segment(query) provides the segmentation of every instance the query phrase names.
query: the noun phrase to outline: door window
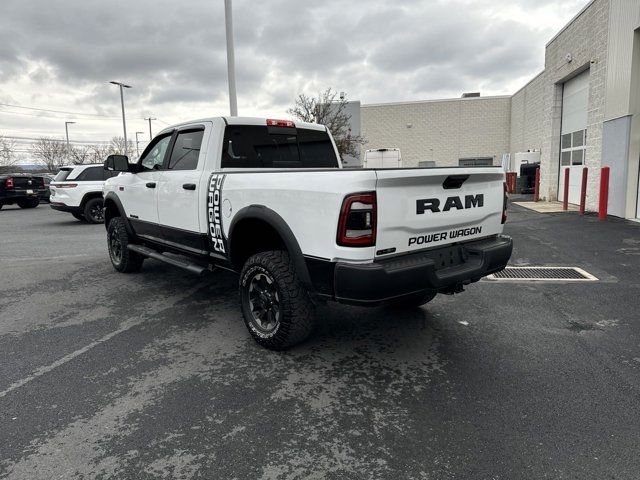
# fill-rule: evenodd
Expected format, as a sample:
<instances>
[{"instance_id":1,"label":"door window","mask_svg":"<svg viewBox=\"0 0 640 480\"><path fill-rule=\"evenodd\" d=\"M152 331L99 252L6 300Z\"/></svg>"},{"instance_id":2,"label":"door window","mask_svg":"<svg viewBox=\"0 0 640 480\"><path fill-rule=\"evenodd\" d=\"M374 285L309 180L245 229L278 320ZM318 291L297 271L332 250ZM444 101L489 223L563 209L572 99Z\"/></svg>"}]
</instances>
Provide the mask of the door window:
<instances>
[{"instance_id":1,"label":"door window","mask_svg":"<svg viewBox=\"0 0 640 480\"><path fill-rule=\"evenodd\" d=\"M199 129L197 130L190 130L178 132L172 151L168 167L169 170L196 170L198 162L204 130Z\"/></svg>"},{"instance_id":2,"label":"door window","mask_svg":"<svg viewBox=\"0 0 640 480\"><path fill-rule=\"evenodd\" d=\"M103 171L104 171L103 167L91 167L86 169L81 173L77 176L76 180L83 181L103 181Z\"/></svg>"},{"instance_id":3,"label":"door window","mask_svg":"<svg viewBox=\"0 0 640 480\"><path fill-rule=\"evenodd\" d=\"M157 170L162 168L165 156L171 137L171 132L165 135L156 139L146 148L141 157L139 163L143 168L145 170Z\"/></svg>"},{"instance_id":4,"label":"door window","mask_svg":"<svg viewBox=\"0 0 640 480\"><path fill-rule=\"evenodd\" d=\"M586 137L586 129L568 133L561 135L561 166L580 165L584 164Z\"/></svg>"}]
</instances>

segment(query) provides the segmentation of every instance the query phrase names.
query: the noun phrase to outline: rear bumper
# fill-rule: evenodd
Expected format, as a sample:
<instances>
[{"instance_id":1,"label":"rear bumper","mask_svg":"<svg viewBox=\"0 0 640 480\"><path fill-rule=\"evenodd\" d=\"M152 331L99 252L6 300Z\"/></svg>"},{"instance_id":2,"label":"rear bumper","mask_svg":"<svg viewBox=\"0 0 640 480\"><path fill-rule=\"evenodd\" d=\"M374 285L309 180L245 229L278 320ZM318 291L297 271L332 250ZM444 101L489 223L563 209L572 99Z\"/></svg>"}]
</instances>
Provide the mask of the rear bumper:
<instances>
[{"instance_id":1,"label":"rear bumper","mask_svg":"<svg viewBox=\"0 0 640 480\"><path fill-rule=\"evenodd\" d=\"M32 194L26 193L26 190L10 190L4 191L0 197L0 203L5 204L12 204L16 203L21 200L29 200L37 198L43 198L44 194L44 190L34 189Z\"/></svg>"},{"instance_id":2,"label":"rear bumper","mask_svg":"<svg viewBox=\"0 0 640 480\"><path fill-rule=\"evenodd\" d=\"M484 276L502 270L507 264L512 252L512 239L507 236L497 236L490 238L413 254L404 255L367 264L336 263L334 274L334 290L335 300L344 303L363 305L375 305L400 300L403 296L423 292L434 292L449 293L460 291L463 285L478 281Z\"/></svg>"},{"instance_id":3,"label":"rear bumper","mask_svg":"<svg viewBox=\"0 0 640 480\"><path fill-rule=\"evenodd\" d=\"M64 212L73 213L83 213L81 207L75 206L69 206L63 203L59 202L55 202L51 201L50 203L50 207L55 210Z\"/></svg>"}]
</instances>

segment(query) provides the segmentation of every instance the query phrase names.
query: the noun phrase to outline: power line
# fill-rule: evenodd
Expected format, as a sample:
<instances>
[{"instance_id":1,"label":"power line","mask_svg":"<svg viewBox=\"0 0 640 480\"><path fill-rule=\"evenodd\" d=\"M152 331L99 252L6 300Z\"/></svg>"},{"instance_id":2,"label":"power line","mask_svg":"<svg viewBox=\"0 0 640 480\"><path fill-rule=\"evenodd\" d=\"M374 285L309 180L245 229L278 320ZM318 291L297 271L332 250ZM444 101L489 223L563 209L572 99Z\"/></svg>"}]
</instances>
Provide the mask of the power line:
<instances>
[{"instance_id":1,"label":"power line","mask_svg":"<svg viewBox=\"0 0 640 480\"><path fill-rule=\"evenodd\" d=\"M28 107L19 105L0 103L0 106L10 107L38 111L46 112L59 113L71 115L82 115L100 117L116 119L121 118L118 116L111 116L103 114L91 113L81 112L61 111L63 110L46 109L34 107Z\"/></svg>"}]
</instances>

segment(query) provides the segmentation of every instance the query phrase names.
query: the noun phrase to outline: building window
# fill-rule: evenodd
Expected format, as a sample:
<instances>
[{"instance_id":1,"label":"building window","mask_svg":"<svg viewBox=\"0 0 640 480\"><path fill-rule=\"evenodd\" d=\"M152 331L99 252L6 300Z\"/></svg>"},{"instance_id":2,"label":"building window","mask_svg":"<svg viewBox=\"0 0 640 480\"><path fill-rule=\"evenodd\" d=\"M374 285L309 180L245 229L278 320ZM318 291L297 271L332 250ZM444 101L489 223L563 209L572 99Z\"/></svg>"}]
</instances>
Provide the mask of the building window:
<instances>
[{"instance_id":1,"label":"building window","mask_svg":"<svg viewBox=\"0 0 640 480\"><path fill-rule=\"evenodd\" d=\"M586 129L563 134L561 137L561 166L582 165L584 164L586 144Z\"/></svg>"},{"instance_id":2,"label":"building window","mask_svg":"<svg viewBox=\"0 0 640 480\"><path fill-rule=\"evenodd\" d=\"M459 166L466 167L476 167L493 166L493 157L479 157L477 158L463 158L459 159Z\"/></svg>"}]
</instances>

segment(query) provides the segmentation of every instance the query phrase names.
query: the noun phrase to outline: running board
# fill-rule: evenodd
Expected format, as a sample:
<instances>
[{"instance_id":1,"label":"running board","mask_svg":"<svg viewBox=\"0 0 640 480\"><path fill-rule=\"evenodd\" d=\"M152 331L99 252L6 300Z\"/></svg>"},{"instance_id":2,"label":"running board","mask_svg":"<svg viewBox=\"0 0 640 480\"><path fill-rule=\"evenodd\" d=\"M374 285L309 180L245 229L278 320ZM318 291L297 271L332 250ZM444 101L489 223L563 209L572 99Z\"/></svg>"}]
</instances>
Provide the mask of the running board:
<instances>
[{"instance_id":1,"label":"running board","mask_svg":"<svg viewBox=\"0 0 640 480\"><path fill-rule=\"evenodd\" d=\"M154 259L189 271L194 274L201 275L208 270L206 268L196 264L170 257L147 247L133 244L130 244L126 247L131 251L137 253L146 257Z\"/></svg>"}]
</instances>

